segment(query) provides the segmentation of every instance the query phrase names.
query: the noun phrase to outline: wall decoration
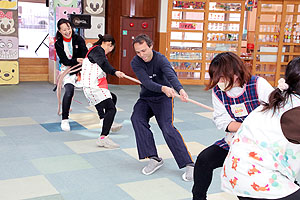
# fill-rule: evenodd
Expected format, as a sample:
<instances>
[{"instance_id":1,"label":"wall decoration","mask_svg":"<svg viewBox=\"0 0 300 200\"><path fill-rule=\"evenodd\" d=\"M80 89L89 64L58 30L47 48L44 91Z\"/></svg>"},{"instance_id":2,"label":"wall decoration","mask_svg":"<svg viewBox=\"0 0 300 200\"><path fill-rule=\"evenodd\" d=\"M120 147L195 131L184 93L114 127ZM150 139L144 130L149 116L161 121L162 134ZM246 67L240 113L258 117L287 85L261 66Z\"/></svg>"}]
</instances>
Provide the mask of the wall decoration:
<instances>
[{"instance_id":1,"label":"wall decoration","mask_svg":"<svg viewBox=\"0 0 300 200\"><path fill-rule=\"evenodd\" d=\"M18 38L14 37L11 37L4 36L0 37L0 59L7 59L9 60L14 59L18 59Z\"/></svg>"},{"instance_id":2,"label":"wall decoration","mask_svg":"<svg viewBox=\"0 0 300 200\"><path fill-rule=\"evenodd\" d=\"M205 7L205 2L188 1L174 1L173 3L173 7L176 8L182 8L186 9L187 8L200 9L204 9Z\"/></svg>"},{"instance_id":3,"label":"wall decoration","mask_svg":"<svg viewBox=\"0 0 300 200\"><path fill-rule=\"evenodd\" d=\"M54 9L57 7L72 7L76 8L77 6L77 0L54 0L54 4L53 5Z\"/></svg>"},{"instance_id":4,"label":"wall decoration","mask_svg":"<svg viewBox=\"0 0 300 200\"><path fill-rule=\"evenodd\" d=\"M55 60L56 62L56 57L55 42L56 41L55 37L50 36L48 37L49 45L49 60Z\"/></svg>"},{"instance_id":5,"label":"wall decoration","mask_svg":"<svg viewBox=\"0 0 300 200\"><path fill-rule=\"evenodd\" d=\"M16 10L17 8L17 0L0 0L0 9L9 9Z\"/></svg>"},{"instance_id":6,"label":"wall decoration","mask_svg":"<svg viewBox=\"0 0 300 200\"><path fill-rule=\"evenodd\" d=\"M2 35L9 36L16 36L17 38L18 32L18 13L17 11L5 10L0 10L0 36L4 36Z\"/></svg>"},{"instance_id":7,"label":"wall decoration","mask_svg":"<svg viewBox=\"0 0 300 200\"><path fill-rule=\"evenodd\" d=\"M83 13L86 14L101 16L105 17L105 0L84 0L83 3Z\"/></svg>"},{"instance_id":8,"label":"wall decoration","mask_svg":"<svg viewBox=\"0 0 300 200\"><path fill-rule=\"evenodd\" d=\"M56 10L56 23L59 19L63 18L68 19L68 14L80 14L80 8L66 7L57 7Z\"/></svg>"},{"instance_id":9,"label":"wall decoration","mask_svg":"<svg viewBox=\"0 0 300 200\"><path fill-rule=\"evenodd\" d=\"M19 82L19 66L17 61L0 61L0 84L18 84Z\"/></svg>"},{"instance_id":10,"label":"wall decoration","mask_svg":"<svg viewBox=\"0 0 300 200\"><path fill-rule=\"evenodd\" d=\"M91 29L86 29L84 30L84 34L85 38L94 38L98 39L98 34L100 34L104 35L105 31L105 19L106 18L102 17L91 16Z\"/></svg>"}]
</instances>

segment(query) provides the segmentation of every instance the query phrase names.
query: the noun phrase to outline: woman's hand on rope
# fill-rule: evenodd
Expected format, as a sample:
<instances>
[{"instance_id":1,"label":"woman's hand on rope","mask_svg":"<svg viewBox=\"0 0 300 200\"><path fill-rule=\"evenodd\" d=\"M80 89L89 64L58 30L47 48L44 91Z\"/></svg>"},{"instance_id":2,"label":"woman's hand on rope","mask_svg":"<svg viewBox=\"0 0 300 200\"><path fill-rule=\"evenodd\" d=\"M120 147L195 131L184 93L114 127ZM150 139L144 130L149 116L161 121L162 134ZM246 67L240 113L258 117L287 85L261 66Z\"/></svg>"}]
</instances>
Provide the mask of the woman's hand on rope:
<instances>
[{"instance_id":1,"label":"woman's hand on rope","mask_svg":"<svg viewBox=\"0 0 300 200\"><path fill-rule=\"evenodd\" d=\"M115 74L118 78L124 78L125 76L125 74L124 73L120 71L116 71Z\"/></svg>"},{"instance_id":2,"label":"woman's hand on rope","mask_svg":"<svg viewBox=\"0 0 300 200\"><path fill-rule=\"evenodd\" d=\"M77 58L77 62L81 64L83 63L84 58Z\"/></svg>"}]
</instances>

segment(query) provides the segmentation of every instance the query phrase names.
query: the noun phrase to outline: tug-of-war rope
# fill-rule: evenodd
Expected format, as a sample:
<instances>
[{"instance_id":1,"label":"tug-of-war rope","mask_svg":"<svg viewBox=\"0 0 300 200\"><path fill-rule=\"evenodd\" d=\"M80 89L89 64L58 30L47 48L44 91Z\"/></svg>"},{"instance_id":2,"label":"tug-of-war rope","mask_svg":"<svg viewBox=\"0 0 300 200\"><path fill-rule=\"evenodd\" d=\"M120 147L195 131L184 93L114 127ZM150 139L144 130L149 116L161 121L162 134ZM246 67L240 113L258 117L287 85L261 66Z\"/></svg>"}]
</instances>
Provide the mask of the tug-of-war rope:
<instances>
[{"instance_id":1,"label":"tug-of-war rope","mask_svg":"<svg viewBox=\"0 0 300 200\"><path fill-rule=\"evenodd\" d=\"M81 67L77 68L80 64L79 64L72 67L71 67L64 71L60 74L59 75L57 79L57 85L55 89L54 88L54 92L56 88L57 90L58 107L58 111L57 114L60 115L62 114L60 110L61 106L61 92L63 80L65 76L69 73L77 72L77 71L81 70ZM188 97L187 101L199 106L208 110L213 111L213 108L196 101L189 98ZM141 84L142 83L138 80L132 77L126 75L123 77L129 80L130 80L139 84ZM178 98L180 98L180 95L176 94L175 96ZM71 112L71 109L70 110Z\"/></svg>"},{"instance_id":2,"label":"tug-of-war rope","mask_svg":"<svg viewBox=\"0 0 300 200\"><path fill-rule=\"evenodd\" d=\"M72 73L80 71L82 67L77 67L81 65L82 64L77 64L77 65L67 68L67 69L58 75L57 80L57 85L54 89L54 91L57 90L58 109L58 110L57 114L60 115L63 113L60 110L62 102L61 101L61 92L63 80L65 76L69 73ZM71 107L70 110L71 112Z\"/></svg>"},{"instance_id":3,"label":"tug-of-war rope","mask_svg":"<svg viewBox=\"0 0 300 200\"><path fill-rule=\"evenodd\" d=\"M197 105L203 108L207 109L211 111L213 111L213 108L198 102L189 98L188 97L187 101ZM140 84L142 83L138 80L129 76L125 75L124 78L128 79L139 84ZM180 95L176 94L175 96L179 98L180 98Z\"/></svg>"}]
</instances>

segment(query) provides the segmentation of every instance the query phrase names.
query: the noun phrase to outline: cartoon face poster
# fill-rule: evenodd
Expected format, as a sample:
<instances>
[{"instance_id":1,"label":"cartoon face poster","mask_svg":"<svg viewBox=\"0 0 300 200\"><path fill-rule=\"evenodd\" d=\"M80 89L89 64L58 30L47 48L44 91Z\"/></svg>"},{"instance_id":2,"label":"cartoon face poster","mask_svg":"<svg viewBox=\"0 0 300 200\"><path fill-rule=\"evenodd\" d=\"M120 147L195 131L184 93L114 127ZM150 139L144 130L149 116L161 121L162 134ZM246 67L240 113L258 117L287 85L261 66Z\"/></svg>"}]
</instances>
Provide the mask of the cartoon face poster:
<instances>
[{"instance_id":1,"label":"cartoon face poster","mask_svg":"<svg viewBox=\"0 0 300 200\"><path fill-rule=\"evenodd\" d=\"M57 21L62 18L68 19L68 14L80 14L80 8L66 7L57 7L56 10L56 21Z\"/></svg>"},{"instance_id":2,"label":"cartoon face poster","mask_svg":"<svg viewBox=\"0 0 300 200\"><path fill-rule=\"evenodd\" d=\"M0 61L0 84L18 84L19 82L19 66L17 61Z\"/></svg>"},{"instance_id":3,"label":"cartoon face poster","mask_svg":"<svg viewBox=\"0 0 300 200\"><path fill-rule=\"evenodd\" d=\"M83 13L86 14L101 16L105 17L105 0L84 0L83 3Z\"/></svg>"},{"instance_id":4,"label":"cartoon face poster","mask_svg":"<svg viewBox=\"0 0 300 200\"><path fill-rule=\"evenodd\" d=\"M9 60L14 59L18 59L18 38L14 37L2 36L0 38L0 59L7 59Z\"/></svg>"},{"instance_id":5,"label":"cartoon face poster","mask_svg":"<svg viewBox=\"0 0 300 200\"><path fill-rule=\"evenodd\" d=\"M59 7L72 7L76 8L77 6L77 0L54 0L54 6L53 6L54 8Z\"/></svg>"},{"instance_id":6,"label":"cartoon face poster","mask_svg":"<svg viewBox=\"0 0 300 200\"><path fill-rule=\"evenodd\" d=\"M85 38L93 38L98 39L98 34L100 34L104 35L105 29L105 19L106 18L102 17L91 16L91 29L86 29L84 30L84 34Z\"/></svg>"},{"instance_id":7,"label":"cartoon face poster","mask_svg":"<svg viewBox=\"0 0 300 200\"><path fill-rule=\"evenodd\" d=\"M17 10L17 0L0 0L0 9L8 9Z\"/></svg>"},{"instance_id":8,"label":"cartoon face poster","mask_svg":"<svg viewBox=\"0 0 300 200\"><path fill-rule=\"evenodd\" d=\"M13 36L17 37L18 33L18 13L15 9L15 11L9 10L0 10L0 36Z\"/></svg>"}]
</instances>

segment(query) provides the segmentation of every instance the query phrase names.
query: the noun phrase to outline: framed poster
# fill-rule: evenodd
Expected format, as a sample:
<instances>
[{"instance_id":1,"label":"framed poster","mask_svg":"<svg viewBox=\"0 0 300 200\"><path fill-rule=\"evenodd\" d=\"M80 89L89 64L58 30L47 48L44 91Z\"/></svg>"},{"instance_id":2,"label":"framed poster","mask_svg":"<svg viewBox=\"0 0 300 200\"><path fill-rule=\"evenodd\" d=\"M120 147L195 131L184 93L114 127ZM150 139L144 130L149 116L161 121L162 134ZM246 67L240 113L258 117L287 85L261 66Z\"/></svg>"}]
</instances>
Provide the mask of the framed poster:
<instances>
[{"instance_id":1,"label":"framed poster","mask_svg":"<svg viewBox=\"0 0 300 200\"><path fill-rule=\"evenodd\" d=\"M0 36L0 60L14 60L18 59L18 48L19 42L17 37Z\"/></svg>"},{"instance_id":2,"label":"framed poster","mask_svg":"<svg viewBox=\"0 0 300 200\"><path fill-rule=\"evenodd\" d=\"M101 16L105 17L105 0L83 0L83 12L84 14L88 14L92 15Z\"/></svg>"},{"instance_id":3,"label":"framed poster","mask_svg":"<svg viewBox=\"0 0 300 200\"><path fill-rule=\"evenodd\" d=\"M19 65L17 61L0 61L0 84L18 84L19 82Z\"/></svg>"}]
</instances>

